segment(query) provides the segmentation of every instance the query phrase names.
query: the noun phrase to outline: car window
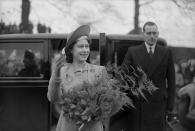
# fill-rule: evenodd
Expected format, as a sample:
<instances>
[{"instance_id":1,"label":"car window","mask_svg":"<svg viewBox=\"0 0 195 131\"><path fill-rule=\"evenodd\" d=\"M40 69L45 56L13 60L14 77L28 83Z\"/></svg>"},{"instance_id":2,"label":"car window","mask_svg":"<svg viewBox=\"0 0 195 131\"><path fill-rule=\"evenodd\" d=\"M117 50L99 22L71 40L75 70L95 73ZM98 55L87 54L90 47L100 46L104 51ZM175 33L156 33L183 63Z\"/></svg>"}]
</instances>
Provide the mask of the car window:
<instances>
[{"instance_id":1,"label":"car window","mask_svg":"<svg viewBox=\"0 0 195 131\"><path fill-rule=\"evenodd\" d=\"M5 78L12 77L24 77L37 77L41 78L45 77L46 73L46 66L48 59L47 61L47 56L45 56L45 44L41 42L16 42L18 43L12 42L8 42L2 43L1 41L0 46L0 77L7 77Z\"/></svg>"}]
</instances>

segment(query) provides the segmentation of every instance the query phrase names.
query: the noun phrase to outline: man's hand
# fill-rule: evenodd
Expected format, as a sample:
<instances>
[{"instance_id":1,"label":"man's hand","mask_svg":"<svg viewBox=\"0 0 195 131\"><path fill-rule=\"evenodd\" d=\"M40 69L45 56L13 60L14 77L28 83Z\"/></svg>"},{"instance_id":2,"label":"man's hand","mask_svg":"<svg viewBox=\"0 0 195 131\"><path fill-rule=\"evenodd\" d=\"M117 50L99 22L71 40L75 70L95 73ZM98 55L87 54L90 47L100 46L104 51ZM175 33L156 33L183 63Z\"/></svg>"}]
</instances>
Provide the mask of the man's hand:
<instances>
[{"instance_id":1,"label":"man's hand","mask_svg":"<svg viewBox=\"0 0 195 131\"><path fill-rule=\"evenodd\" d=\"M167 121L170 122L170 121L177 120L177 114L172 111L168 111L166 117Z\"/></svg>"}]
</instances>

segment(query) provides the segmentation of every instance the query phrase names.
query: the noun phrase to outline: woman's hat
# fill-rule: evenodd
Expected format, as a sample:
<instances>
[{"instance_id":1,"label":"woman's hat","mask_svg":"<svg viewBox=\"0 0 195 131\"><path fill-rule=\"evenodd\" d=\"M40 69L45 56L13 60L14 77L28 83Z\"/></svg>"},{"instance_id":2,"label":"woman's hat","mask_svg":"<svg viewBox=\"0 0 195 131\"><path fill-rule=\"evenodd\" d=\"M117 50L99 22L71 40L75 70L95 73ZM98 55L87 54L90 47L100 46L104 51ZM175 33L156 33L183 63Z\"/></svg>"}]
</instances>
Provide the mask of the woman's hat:
<instances>
[{"instance_id":1,"label":"woman's hat","mask_svg":"<svg viewBox=\"0 0 195 131\"><path fill-rule=\"evenodd\" d=\"M79 27L69 35L67 39L66 46L65 48L67 48L72 44L79 38L82 36L87 36L88 38L90 31L90 26L88 25L83 25Z\"/></svg>"}]
</instances>

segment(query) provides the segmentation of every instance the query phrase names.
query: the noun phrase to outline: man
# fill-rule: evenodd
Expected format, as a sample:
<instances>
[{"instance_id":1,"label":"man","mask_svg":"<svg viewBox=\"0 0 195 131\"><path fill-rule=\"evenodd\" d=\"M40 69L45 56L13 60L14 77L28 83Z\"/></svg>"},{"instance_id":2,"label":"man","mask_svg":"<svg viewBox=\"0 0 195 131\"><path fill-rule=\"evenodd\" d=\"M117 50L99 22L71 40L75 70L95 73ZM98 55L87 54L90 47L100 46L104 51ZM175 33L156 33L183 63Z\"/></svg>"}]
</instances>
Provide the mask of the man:
<instances>
[{"instance_id":1,"label":"man","mask_svg":"<svg viewBox=\"0 0 195 131\"><path fill-rule=\"evenodd\" d=\"M38 77L40 76L40 72L36 64L35 59L34 53L30 50L26 50L24 56L23 62L24 64L24 68L21 70L20 71L18 75L22 77Z\"/></svg>"},{"instance_id":2,"label":"man","mask_svg":"<svg viewBox=\"0 0 195 131\"><path fill-rule=\"evenodd\" d=\"M173 108L175 89L175 76L174 65L171 51L166 47L162 46L157 43L157 38L158 40L159 33L157 25L153 22L146 22L143 27L143 33L145 42L141 45L129 48L122 65L122 67L133 65L134 67L139 66L143 69L150 79L158 89L154 93L150 94L146 92L145 95L148 101L147 101L142 98L134 98L134 103L137 109L129 109L128 114L129 118L128 119L129 131L164 131L166 126L166 113L170 112Z\"/></svg>"}]
</instances>

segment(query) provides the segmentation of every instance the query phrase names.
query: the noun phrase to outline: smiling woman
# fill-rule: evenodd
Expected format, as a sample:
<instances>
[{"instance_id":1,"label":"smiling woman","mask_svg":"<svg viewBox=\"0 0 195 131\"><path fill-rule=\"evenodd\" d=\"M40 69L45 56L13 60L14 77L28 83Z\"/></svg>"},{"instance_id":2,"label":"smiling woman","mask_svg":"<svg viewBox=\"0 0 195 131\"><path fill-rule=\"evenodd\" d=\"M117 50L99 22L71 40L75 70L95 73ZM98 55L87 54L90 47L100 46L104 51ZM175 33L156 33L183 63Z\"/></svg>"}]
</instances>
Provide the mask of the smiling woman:
<instances>
[{"instance_id":1,"label":"smiling woman","mask_svg":"<svg viewBox=\"0 0 195 131\"><path fill-rule=\"evenodd\" d=\"M62 105L65 100L63 96L67 93L73 91L73 88L79 88L79 84L80 85L85 82L88 82L93 85L94 84L100 79L105 81L104 77L106 77L106 71L105 67L101 66L94 65L87 62L88 57L89 59L90 47L90 42L89 37L90 27L87 25L83 25L78 28L73 32L70 34L67 40L65 49L65 55L61 55L55 58L53 64L52 74L50 80L47 94L49 101L55 104L57 103L61 105ZM75 121L71 119L70 120L71 116L68 117L62 108L58 122L57 126L56 131L78 131L79 127ZM88 127L88 124L84 126L82 131L103 131L103 122L99 120L97 121L92 121Z\"/></svg>"},{"instance_id":2,"label":"smiling woman","mask_svg":"<svg viewBox=\"0 0 195 131\"><path fill-rule=\"evenodd\" d=\"M88 38L85 36L83 36L79 38L76 43L74 47L73 48L72 52L73 56L74 59L75 57L74 62L78 61L81 62L82 62L86 61L89 55L90 50L89 48L89 44L87 40Z\"/></svg>"},{"instance_id":3,"label":"smiling woman","mask_svg":"<svg viewBox=\"0 0 195 131\"><path fill-rule=\"evenodd\" d=\"M67 45L65 49L65 53L67 54L66 59L66 60L68 63L77 62L77 61L83 63L81 62L88 61L89 63L89 60L87 60L90 52L90 47L89 49L90 43L90 41L88 37L86 36L81 36L78 40L72 43L72 45Z\"/></svg>"}]
</instances>

